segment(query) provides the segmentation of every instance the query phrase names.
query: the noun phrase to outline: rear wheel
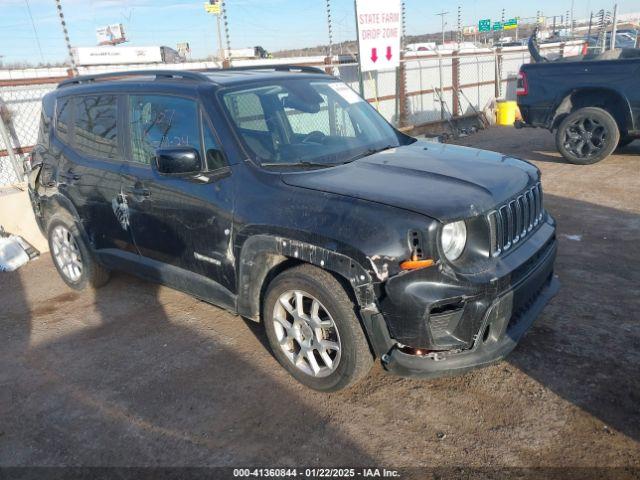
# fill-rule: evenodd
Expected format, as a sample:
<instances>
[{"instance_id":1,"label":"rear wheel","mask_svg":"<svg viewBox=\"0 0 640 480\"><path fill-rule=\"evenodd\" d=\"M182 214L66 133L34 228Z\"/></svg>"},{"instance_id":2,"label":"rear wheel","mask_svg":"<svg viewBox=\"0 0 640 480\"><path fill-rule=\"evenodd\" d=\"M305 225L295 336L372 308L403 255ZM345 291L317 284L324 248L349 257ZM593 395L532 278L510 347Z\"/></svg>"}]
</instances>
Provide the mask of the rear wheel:
<instances>
[{"instance_id":1,"label":"rear wheel","mask_svg":"<svg viewBox=\"0 0 640 480\"><path fill-rule=\"evenodd\" d=\"M76 290L81 290L89 286L97 288L107 283L109 279L109 272L95 261L83 240L76 223L66 215L55 216L48 224L47 234L50 251L54 264L58 272L67 285Z\"/></svg>"},{"instance_id":2,"label":"rear wheel","mask_svg":"<svg viewBox=\"0 0 640 480\"><path fill-rule=\"evenodd\" d=\"M605 110L594 107L588 107L577 110L566 117L561 123L556 134L556 144L559 151L569 162L583 165L597 163L610 155L617 148L620 138L620 133L615 119Z\"/></svg>"},{"instance_id":3,"label":"rear wheel","mask_svg":"<svg viewBox=\"0 0 640 480\"><path fill-rule=\"evenodd\" d=\"M274 279L267 290L263 307L263 320L267 336L275 357L288 372L302 384L319 391L336 391L356 383L368 373L373 363L373 358L355 310L355 306L340 283L331 274L310 265L302 265L284 272Z\"/></svg>"}]
</instances>

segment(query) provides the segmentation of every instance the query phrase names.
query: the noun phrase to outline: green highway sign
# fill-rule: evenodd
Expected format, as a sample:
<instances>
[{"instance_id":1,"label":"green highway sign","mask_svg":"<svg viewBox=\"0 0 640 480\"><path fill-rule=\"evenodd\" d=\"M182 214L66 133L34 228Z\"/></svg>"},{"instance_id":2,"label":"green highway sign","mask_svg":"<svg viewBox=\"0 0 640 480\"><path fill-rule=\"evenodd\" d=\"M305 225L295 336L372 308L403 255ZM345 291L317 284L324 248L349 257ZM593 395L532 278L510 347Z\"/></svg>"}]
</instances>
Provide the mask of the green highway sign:
<instances>
[{"instance_id":1,"label":"green highway sign","mask_svg":"<svg viewBox=\"0 0 640 480\"><path fill-rule=\"evenodd\" d=\"M496 31L502 30L503 28L503 26L501 22L494 22L493 26L493 30Z\"/></svg>"},{"instance_id":2,"label":"green highway sign","mask_svg":"<svg viewBox=\"0 0 640 480\"><path fill-rule=\"evenodd\" d=\"M518 19L516 18L512 18L514 19L510 19L504 23L503 28L505 30L509 30L516 29L518 25Z\"/></svg>"},{"instance_id":3,"label":"green highway sign","mask_svg":"<svg viewBox=\"0 0 640 480\"><path fill-rule=\"evenodd\" d=\"M478 26L478 31L481 32L487 32L491 30L491 20L489 19L484 19L479 21Z\"/></svg>"}]
</instances>

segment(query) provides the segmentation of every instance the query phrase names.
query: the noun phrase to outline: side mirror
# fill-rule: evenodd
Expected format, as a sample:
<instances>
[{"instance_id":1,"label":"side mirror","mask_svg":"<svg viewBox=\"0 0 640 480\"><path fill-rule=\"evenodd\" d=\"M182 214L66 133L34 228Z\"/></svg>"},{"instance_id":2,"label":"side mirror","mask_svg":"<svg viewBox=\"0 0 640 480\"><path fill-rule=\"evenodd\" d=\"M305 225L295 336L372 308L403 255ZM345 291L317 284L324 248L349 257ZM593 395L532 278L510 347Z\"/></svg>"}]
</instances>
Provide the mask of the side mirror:
<instances>
[{"instance_id":1,"label":"side mirror","mask_svg":"<svg viewBox=\"0 0 640 480\"><path fill-rule=\"evenodd\" d=\"M176 147L174 148L164 148L156 150L155 165L158 173L165 175L183 175L201 172L202 168L200 156L198 151L191 147Z\"/></svg>"}]
</instances>

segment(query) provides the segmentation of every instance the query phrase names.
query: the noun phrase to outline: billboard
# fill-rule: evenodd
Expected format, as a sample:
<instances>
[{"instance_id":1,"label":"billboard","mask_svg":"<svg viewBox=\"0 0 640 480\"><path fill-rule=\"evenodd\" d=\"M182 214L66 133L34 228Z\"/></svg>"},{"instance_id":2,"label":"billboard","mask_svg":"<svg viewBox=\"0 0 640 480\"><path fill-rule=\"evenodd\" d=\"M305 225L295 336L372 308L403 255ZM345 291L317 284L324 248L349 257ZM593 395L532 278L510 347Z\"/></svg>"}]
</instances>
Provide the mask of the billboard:
<instances>
[{"instance_id":1,"label":"billboard","mask_svg":"<svg viewBox=\"0 0 640 480\"><path fill-rule=\"evenodd\" d=\"M127 41L124 29L122 24L113 24L103 27L97 28L96 32L96 36L98 45L116 45Z\"/></svg>"},{"instance_id":2,"label":"billboard","mask_svg":"<svg viewBox=\"0 0 640 480\"><path fill-rule=\"evenodd\" d=\"M220 15L221 13L221 8L220 1L218 0L208 0L210 1L204 3L204 8L207 13L215 15Z\"/></svg>"},{"instance_id":3,"label":"billboard","mask_svg":"<svg viewBox=\"0 0 640 480\"><path fill-rule=\"evenodd\" d=\"M98 47L80 47L72 49L74 59L78 65L83 66L107 65L116 64L163 63L163 58L161 47L130 47L100 46Z\"/></svg>"},{"instance_id":4,"label":"billboard","mask_svg":"<svg viewBox=\"0 0 640 480\"><path fill-rule=\"evenodd\" d=\"M479 30L478 26L473 25L469 26L464 26L462 30L463 35L466 36L471 36L476 34L480 31ZM487 30L482 30L485 31Z\"/></svg>"}]
</instances>

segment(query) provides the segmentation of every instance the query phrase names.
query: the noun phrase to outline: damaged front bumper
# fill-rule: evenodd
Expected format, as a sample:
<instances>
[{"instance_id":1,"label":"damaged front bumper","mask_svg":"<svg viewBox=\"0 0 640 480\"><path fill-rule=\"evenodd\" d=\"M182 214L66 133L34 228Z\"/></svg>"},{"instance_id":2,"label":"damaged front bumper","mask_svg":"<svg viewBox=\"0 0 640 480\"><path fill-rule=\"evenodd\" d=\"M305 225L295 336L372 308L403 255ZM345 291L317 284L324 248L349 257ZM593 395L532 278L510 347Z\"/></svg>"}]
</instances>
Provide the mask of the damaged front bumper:
<instances>
[{"instance_id":1,"label":"damaged front bumper","mask_svg":"<svg viewBox=\"0 0 640 480\"><path fill-rule=\"evenodd\" d=\"M419 325L414 330L417 340L403 339L401 330L394 333L394 325L389 325L390 318L380 313L363 314L363 319L368 329L373 346L380 357L385 369L396 375L429 378L457 374L502 360L516 345L558 290L559 284L553 273L557 247L554 223L550 216L547 223L521 252L510 259L511 264L520 263L519 268L506 274L498 268L495 273L503 274L495 277L492 286L467 284L457 288L468 293L461 296L466 304L463 313L459 314L457 330L449 337L435 338L431 333L434 329L429 316L410 319L405 319L404 325L411 323ZM403 287L404 292L427 292L419 288L421 282L417 280L412 284ZM437 341L451 342L448 348L437 348ZM474 331L467 339L459 333L470 328ZM505 262L501 267L508 270L510 262ZM406 294L402 295L415 303L417 297L409 298ZM447 286L443 291L456 291ZM410 345L417 348L408 348L403 345ZM453 344L459 339L458 345Z\"/></svg>"}]
</instances>

